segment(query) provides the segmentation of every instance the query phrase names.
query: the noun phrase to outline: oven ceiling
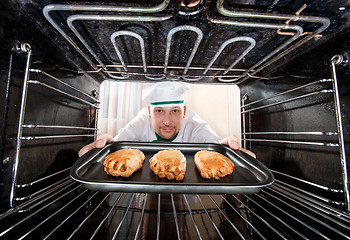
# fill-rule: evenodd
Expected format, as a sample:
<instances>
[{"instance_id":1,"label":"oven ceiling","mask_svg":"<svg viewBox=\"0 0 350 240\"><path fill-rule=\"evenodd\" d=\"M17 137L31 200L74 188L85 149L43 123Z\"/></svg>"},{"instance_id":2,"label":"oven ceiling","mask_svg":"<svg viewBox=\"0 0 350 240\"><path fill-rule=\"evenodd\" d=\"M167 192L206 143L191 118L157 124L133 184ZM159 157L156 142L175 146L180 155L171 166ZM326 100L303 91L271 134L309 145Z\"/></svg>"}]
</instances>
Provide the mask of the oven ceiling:
<instances>
[{"instance_id":1,"label":"oven ceiling","mask_svg":"<svg viewBox=\"0 0 350 240\"><path fill-rule=\"evenodd\" d=\"M96 2L78 1L74 2L44 1L2 1L2 39L6 39L7 46L17 40L28 42L32 46L36 60L34 64L44 67L66 68L81 71L89 71L99 82L105 79L122 80L161 80L165 79L204 82L240 83L262 77L273 77L285 74L311 74L315 76L325 74L325 65L320 62L328 63L333 54L342 53L344 45L348 48L349 9L349 0L308 0L304 1L292 0L268 1L250 0L232 1L222 0L193 2L194 6L188 6L178 1L160 1L118 1Z\"/></svg>"}]
</instances>

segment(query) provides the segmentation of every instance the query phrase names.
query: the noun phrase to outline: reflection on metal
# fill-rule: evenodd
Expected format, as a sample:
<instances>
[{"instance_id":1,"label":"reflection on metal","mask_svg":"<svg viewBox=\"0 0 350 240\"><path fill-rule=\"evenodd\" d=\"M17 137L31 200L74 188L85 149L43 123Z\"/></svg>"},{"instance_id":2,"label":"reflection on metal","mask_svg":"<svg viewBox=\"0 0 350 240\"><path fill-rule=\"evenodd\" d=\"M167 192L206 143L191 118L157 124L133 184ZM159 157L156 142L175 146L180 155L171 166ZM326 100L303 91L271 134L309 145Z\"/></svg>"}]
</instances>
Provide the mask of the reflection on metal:
<instances>
[{"instance_id":1,"label":"reflection on metal","mask_svg":"<svg viewBox=\"0 0 350 240\"><path fill-rule=\"evenodd\" d=\"M281 143L288 144L293 144L310 145L318 146L333 147L339 147L339 144L335 143L327 142L317 142L299 141L284 140L270 139L253 139L243 138L242 140L246 141L261 142Z\"/></svg>"},{"instance_id":2,"label":"reflection on metal","mask_svg":"<svg viewBox=\"0 0 350 240\"><path fill-rule=\"evenodd\" d=\"M91 6L79 5L68 5L56 4L46 6L43 10L44 15L47 19L76 50L84 57L94 70L97 73L104 77L108 76L115 79L129 79L131 74L125 67L125 63L122 63L123 71L117 68L114 72L105 67L112 64L101 59L102 53L96 51L97 47L90 45L78 30L75 21L83 22L90 21L149 22L162 22L175 17L180 10L180 1L177 1L174 10L171 14L163 16L129 15L122 14L126 12L131 13L153 14L161 12L167 8L170 1L164 1L159 6L142 8L142 7ZM283 14L259 13L250 12L232 11L225 9L223 0L217 0L217 11L224 16L230 18L225 20L210 17L208 13L210 3L205 4L202 10L204 15L210 23L241 27L276 30L283 34L285 30L291 36L284 40L285 36L282 36L282 43L247 69L242 74L233 76L226 76L227 70L224 74L213 76L221 82L232 82L239 84L252 77L263 69L270 65L311 39L317 36L328 27L330 23L329 19L321 17L304 16L300 15L302 9L297 12L293 15ZM198 36L186 66L183 66L184 72L173 78L176 80L182 79L186 81L198 81L203 79L211 68L209 67L203 75L189 75L188 71L201 41L203 37L202 31L198 27L184 25L176 27L169 31L166 46L166 53L164 65L164 72L160 74L150 74L144 71L138 74L143 76L149 80L161 80L167 78L168 73L167 69L173 66L168 66L171 43L171 36L178 31L190 30L196 32ZM67 19L67 25L77 39L69 37L71 36L57 24L50 15L50 11L57 11L74 12ZM303 33L303 28L290 22L306 22L320 25L314 32L308 32L307 36L296 42ZM236 65L249 51L251 46L236 59L229 69ZM86 12L114 12L119 13L114 15L98 14L85 13ZM86 48L83 50L76 41L77 40ZM241 19L256 19L255 21L239 20ZM277 21L277 23L266 22L269 20ZM85 11L84 14L77 14L75 13ZM143 60L143 70L146 65ZM114 75L115 71L119 75ZM98 69L102 67L102 71ZM209 63L210 66L214 63Z\"/></svg>"},{"instance_id":3,"label":"reflection on metal","mask_svg":"<svg viewBox=\"0 0 350 240\"><path fill-rule=\"evenodd\" d=\"M340 161L342 169L342 175L344 191L345 198L347 211L350 212L350 197L349 182L346 156L345 151L344 135L343 131L342 118L340 106L340 102L338 85L336 71L336 64L341 64L343 58L337 55L331 59L331 69L333 82L334 96L334 100L336 116L337 123L338 135L340 154Z\"/></svg>"},{"instance_id":4,"label":"reflection on metal","mask_svg":"<svg viewBox=\"0 0 350 240\"><path fill-rule=\"evenodd\" d=\"M211 61L203 73L204 76L208 71L209 69L220 55L221 53L229 44L237 42L249 42L250 44L242 53L231 65L229 68L224 71L223 75L227 74L232 68L248 54L250 50L254 48L256 43L254 39L250 37L234 37L236 38L232 38L224 42L220 47L216 54ZM233 82L239 79L240 78L232 79L223 79L223 77L219 77L218 80L222 82Z\"/></svg>"},{"instance_id":5,"label":"reflection on metal","mask_svg":"<svg viewBox=\"0 0 350 240\"><path fill-rule=\"evenodd\" d=\"M249 234L257 236L261 239L282 238L280 239L301 238L305 239L316 238L334 239L338 237L349 238L348 227L350 223L349 216L325 204L328 200L307 191L300 191L281 180L258 193L247 195L171 195L128 193L115 193L95 192L84 189L70 178L48 194L36 194L33 199L4 214L0 215L0 220L9 222L8 227L0 232L0 237L11 239L12 235L19 239L35 236L39 231L41 239L47 239L57 236L66 236L66 239L72 239L81 238L81 232L87 239L101 238L108 232L114 235L112 239L131 239L146 238L151 236L155 239L162 239L168 234L171 227L173 235L169 239L186 239L189 235L195 236L199 239L247 239ZM19 215L15 213L27 211L27 209L36 209L28 214ZM23 226L29 221L33 224L28 227ZM72 196L67 201L63 201L66 196ZM124 225L130 231L122 231ZM21 221L12 221L14 216ZM57 217L62 217L62 221L57 222ZM67 224L75 224L67 229ZM45 226L45 232L40 230Z\"/></svg>"},{"instance_id":6,"label":"reflection on metal","mask_svg":"<svg viewBox=\"0 0 350 240\"><path fill-rule=\"evenodd\" d=\"M139 41L141 52L143 67L144 73L148 72L147 71L146 61L145 56L145 50L144 41L142 37L140 35L130 31L117 31L112 34L110 38L118 57L122 65L125 72L128 72L127 67L120 52L116 42L116 37L121 36L131 36L135 38ZM126 75L122 77L118 77L113 75L110 73L109 72L109 76L113 77L111 78L121 79L125 79L129 78L129 75L126 74Z\"/></svg>"},{"instance_id":7,"label":"reflection on metal","mask_svg":"<svg viewBox=\"0 0 350 240\"><path fill-rule=\"evenodd\" d=\"M27 46L22 50L27 53L27 58L24 78L23 82L22 95L20 110L19 116L19 120L18 124L16 141L15 156L13 161L12 174L12 180L10 196L10 206L14 208L15 201L14 203L15 198L17 181L18 167L20 159L20 156L22 136L23 129L22 126L24 123L24 119L26 108L26 104L28 89L28 84L30 72L29 69L30 69L32 54L32 50L29 44L26 43L22 46Z\"/></svg>"},{"instance_id":8,"label":"reflection on metal","mask_svg":"<svg viewBox=\"0 0 350 240\"><path fill-rule=\"evenodd\" d=\"M292 132L286 131L280 131L260 132L248 131L242 130L242 139L245 145L245 141L254 142L264 142L273 144L277 143L286 144L294 144L327 147L333 148L335 147L339 148L340 154L340 165L342 170L343 190L332 190L332 192L342 192L344 195L344 200L347 212L349 212L349 202L350 198L349 193L349 184L347 164L345 150L340 103L336 72L336 65L339 65L343 62L339 56L334 56L331 60L332 79L322 79L285 91L275 95L247 103L242 100L241 113L244 121L245 114L271 107L287 103L320 94L325 94L332 93L334 97L334 105L336 116L337 128L338 132L330 131L296 131ZM282 100L272 103L267 103L263 104L262 102L294 92L298 90L304 90L311 86L318 84L325 84L328 83L332 83L333 89L324 89L304 94L284 100ZM263 138L272 135L289 137L287 136L317 136L322 137L320 141L301 141L285 139L279 139ZM256 136L263 136L260 139L254 138ZM338 140L337 143L333 136L337 136ZM324 137L327 137L331 140L325 140ZM258 106L252 106L258 104Z\"/></svg>"},{"instance_id":9,"label":"reflection on metal","mask_svg":"<svg viewBox=\"0 0 350 240\"><path fill-rule=\"evenodd\" d=\"M181 26L174 28L170 31L169 32L167 38L167 43L165 59L164 68L164 74L168 73L167 72L168 63L169 59L171 45L172 39L174 34L180 31L192 31L196 33L197 33L197 38L188 61L185 69L183 73L183 78L187 80L195 81L201 79L191 79L185 76L188 70L196 52L201 41L203 37L203 33L202 32L199 28L185 25L186 26Z\"/></svg>"},{"instance_id":10,"label":"reflection on metal","mask_svg":"<svg viewBox=\"0 0 350 240\"><path fill-rule=\"evenodd\" d=\"M259 110L266 108L275 106L286 103L302 99L302 98L306 98L311 96L326 93L333 93L333 90L319 90L321 91L317 91L305 94L292 98L286 100L273 103L257 107L246 110L243 112L241 113L251 112Z\"/></svg>"},{"instance_id":11,"label":"reflection on metal","mask_svg":"<svg viewBox=\"0 0 350 240\"><path fill-rule=\"evenodd\" d=\"M26 106L29 88L29 84L34 84L39 85L59 93L79 102L98 109L98 102L95 98L55 77L43 71L36 69L30 69L32 54L32 49L28 43L23 43L21 46L22 52L27 54L26 68L25 68L21 102L17 132L15 153L12 171L12 179L10 197L10 206L14 209L16 201L21 201L31 199L34 195L29 195L25 197L16 197L17 188L21 188L28 187L48 179L55 175L55 174L30 183L18 185L17 182L18 168L20 160L20 155L22 143L23 140L55 139L61 138L63 139L75 137L94 137L96 134L69 134L46 136L23 136L23 129L27 128L34 129L44 128L49 129L67 129L72 130L97 131L97 129L95 128L72 126L47 125L33 124L25 124L24 122L26 111ZM61 85L87 97L95 103L92 103L82 98L37 80L30 80L30 72L43 74Z\"/></svg>"},{"instance_id":12,"label":"reflection on metal","mask_svg":"<svg viewBox=\"0 0 350 240\"><path fill-rule=\"evenodd\" d=\"M82 91L77 88L70 85L46 72L39 69L30 69L30 72L40 73L59 83L81 94L89 98L95 102L98 103L99 101L94 97Z\"/></svg>"},{"instance_id":13,"label":"reflection on metal","mask_svg":"<svg viewBox=\"0 0 350 240\"><path fill-rule=\"evenodd\" d=\"M95 103L90 103L90 102L83 99L74 95L68 93L52 86L48 84L44 83L40 81L34 80L29 80L28 83L32 84L39 85L52 90L59 93L69 97L73 99L77 100L83 103L91 106L97 108L99 108L98 105L94 104Z\"/></svg>"},{"instance_id":14,"label":"reflection on metal","mask_svg":"<svg viewBox=\"0 0 350 240\"><path fill-rule=\"evenodd\" d=\"M332 82L332 79L321 79L301 86L288 90L272 96L262 99L245 104L241 106L241 108L245 108L251 105L265 101L276 97L281 96L285 94L293 92L300 89L304 88L320 83Z\"/></svg>"},{"instance_id":15,"label":"reflection on metal","mask_svg":"<svg viewBox=\"0 0 350 240\"><path fill-rule=\"evenodd\" d=\"M157 6L153 7L144 8L136 7L109 6L74 5L54 4L48 5L43 8L43 13L45 17L58 32L78 51L90 65L93 69L97 70L97 66L90 59L71 38L60 26L60 25L56 23L50 15L50 11L76 11L107 12L120 12L143 13L156 13L166 9L169 4L170 0L165 0Z\"/></svg>"},{"instance_id":16,"label":"reflection on metal","mask_svg":"<svg viewBox=\"0 0 350 240\"><path fill-rule=\"evenodd\" d=\"M217 8L218 12L225 16L233 18L264 19L272 20L295 21L293 22L300 21L305 22L318 23L322 25L312 33L306 37L295 43L287 49L282 52L278 54L276 54L282 50L302 35L303 31L301 27L296 25L282 24L274 24L255 22L224 21L211 18L207 15L207 19L211 22L236 26L252 27L263 28L270 28L280 30L280 29L287 30L292 30L297 31L291 38L275 49L269 54L259 61L253 66L248 69L247 73L253 75L255 74L297 48L322 32L331 24L329 18L296 15L275 14L265 13L242 12L234 11L230 11L224 8L223 5L224 0L217 0ZM249 78L249 76L246 76L239 81L242 82ZM276 56L260 67L258 67L269 59L274 56Z\"/></svg>"}]
</instances>

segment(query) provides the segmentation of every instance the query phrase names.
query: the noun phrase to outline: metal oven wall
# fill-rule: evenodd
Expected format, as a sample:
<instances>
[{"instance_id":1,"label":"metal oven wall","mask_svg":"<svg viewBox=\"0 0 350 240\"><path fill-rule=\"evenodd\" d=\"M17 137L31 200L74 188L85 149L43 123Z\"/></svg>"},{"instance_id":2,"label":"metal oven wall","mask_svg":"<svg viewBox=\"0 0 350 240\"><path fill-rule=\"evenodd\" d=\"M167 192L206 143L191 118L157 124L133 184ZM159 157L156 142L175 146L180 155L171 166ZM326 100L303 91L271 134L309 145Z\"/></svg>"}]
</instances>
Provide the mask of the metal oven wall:
<instances>
[{"instance_id":1,"label":"metal oven wall","mask_svg":"<svg viewBox=\"0 0 350 240\"><path fill-rule=\"evenodd\" d=\"M42 24L46 19L35 10L36 2L3 1L1 14L1 49L0 68L1 164L1 191L0 238L8 239L29 238L60 238L135 239L191 239L201 237L205 239L252 239L349 238L350 218L348 214L343 188L344 181L339 151L337 135L327 134L337 132L337 123L333 91L322 92L333 89L330 81L307 85L319 80L332 78L330 59L335 55L349 52L349 31L343 31L314 49L304 56L297 57L288 64L274 70L273 77L266 73L266 78L252 79L239 85L242 99L246 99L241 105L279 95L242 109L244 122L244 144L257 154L257 158L273 171L276 178L275 184L264 189L260 193L249 195L181 195L130 193L111 193L88 191L68 176L69 167L78 159L77 151L84 145L92 140L95 129L96 110L94 98L98 97L99 82L91 75L78 72L87 63L74 53L72 58L70 46L66 46L67 53L62 48L62 37L53 33L48 24ZM16 157L17 137L27 55L18 50L17 40L31 43L33 53L30 69L41 69L43 72L31 71L25 112L24 123L32 126L23 129L23 135L29 138L21 140L20 159L17 170L16 199L10 202L13 173L13 163ZM349 152L349 89L349 65L337 66L337 72L346 156ZM293 101L288 100L314 92L321 92ZM292 92L287 92L301 86L306 86ZM318 132L322 134L314 135L305 132ZM274 134L260 134L265 132L274 132ZM322 144L313 145L308 142ZM297 132L304 134L290 134Z\"/></svg>"}]
</instances>

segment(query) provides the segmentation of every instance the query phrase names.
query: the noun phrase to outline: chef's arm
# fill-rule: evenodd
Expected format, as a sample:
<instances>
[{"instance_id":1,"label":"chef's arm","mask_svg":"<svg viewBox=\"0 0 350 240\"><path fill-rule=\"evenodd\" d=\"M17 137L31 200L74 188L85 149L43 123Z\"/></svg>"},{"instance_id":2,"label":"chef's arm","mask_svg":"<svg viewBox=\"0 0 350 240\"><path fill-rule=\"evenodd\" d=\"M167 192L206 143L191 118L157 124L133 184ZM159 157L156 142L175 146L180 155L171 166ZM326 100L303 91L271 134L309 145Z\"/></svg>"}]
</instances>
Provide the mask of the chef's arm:
<instances>
[{"instance_id":1,"label":"chef's arm","mask_svg":"<svg viewBox=\"0 0 350 240\"><path fill-rule=\"evenodd\" d=\"M80 149L79 154L78 152L79 157L80 157L89 151L95 148L102 148L108 143L113 141L114 140L112 136L108 134L98 134L95 141L87 145Z\"/></svg>"},{"instance_id":2,"label":"chef's arm","mask_svg":"<svg viewBox=\"0 0 350 240\"><path fill-rule=\"evenodd\" d=\"M255 158L256 158L256 155L252 152L246 149L239 147L238 141L237 137L233 136L229 136L221 140L220 143L223 144L227 145L231 148L235 150L239 150L246 153L251 156Z\"/></svg>"}]
</instances>

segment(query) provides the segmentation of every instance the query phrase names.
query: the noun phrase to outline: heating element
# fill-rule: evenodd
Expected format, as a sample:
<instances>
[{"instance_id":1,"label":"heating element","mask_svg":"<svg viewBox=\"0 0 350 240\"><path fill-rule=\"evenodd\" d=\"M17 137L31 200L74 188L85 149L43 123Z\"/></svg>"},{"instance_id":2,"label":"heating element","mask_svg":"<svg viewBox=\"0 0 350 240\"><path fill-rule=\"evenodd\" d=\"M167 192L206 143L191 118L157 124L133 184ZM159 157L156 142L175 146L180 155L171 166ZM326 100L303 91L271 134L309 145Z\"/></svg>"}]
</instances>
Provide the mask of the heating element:
<instances>
[{"instance_id":1,"label":"heating element","mask_svg":"<svg viewBox=\"0 0 350 240\"><path fill-rule=\"evenodd\" d=\"M204 34L200 28L195 26L184 25L175 27L168 32L167 36L149 36L137 25L129 30L110 31L106 36L99 36L92 41L87 38L94 35L93 28L98 29L101 25L108 24L109 29L120 29L120 23L129 22L138 22L154 24L159 22L159 27L178 14L183 15L194 14L181 11L180 1L176 2L174 9L169 15L154 15L165 11L169 8L170 1L165 1L157 6L143 8L139 7L109 6L65 5L61 4L44 6L43 15L52 25L77 51L88 63L92 69L89 73L99 73L99 76L115 79L129 79L131 75L135 77L141 77L151 80L160 80L168 78L176 80L199 81L205 78L206 82L215 77L218 81L241 83L296 49L312 39L320 37L320 35L330 24L329 19L323 17L301 16L304 6L293 15L287 14L256 13L237 11L231 11L225 8L224 1L218 0L216 6L216 10L221 16L225 16L229 20L224 20L210 15L210 1L200 3L203 14L207 21L214 24L209 33ZM232 27L253 30L257 37L243 36L233 37L226 40L218 39L218 33L215 25ZM236 57L230 62L220 64L229 66L223 69L217 68L212 68L214 63L218 64L217 58L227 55L222 51L230 45L232 45L230 54ZM186 50L174 54L184 55L174 66L168 66L171 48ZM201 42L214 42L215 46L211 46L216 51L211 58L209 53L201 57L201 53L212 49L202 49L206 45L204 44L199 48ZM267 38L267 35L259 36L261 30L271 31L269 43L264 39L257 43L255 39ZM130 59L130 53L136 58L128 60L143 65L127 65L123 56L127 55ZM316 24L316 29L305 31L300 25L290 24L292 22L302 22L307 30ZM267 48L271 49L264 57L258 57L261 48ZM156 52L150 52L151 56L146 56L146 48L156 48ZM267 46L272 42L279 45L273 48ZM152 64L147 65L147 60L153 58ZM180 35L182 39L181 41L173 39ZM194 63L198 66L207 66L205 67L191 67ZM118 45L124 48L122 53ZM116 12L121 14L116 15L110 14ZM246 59L242 66L242 58ZM183 41L184 37L191 40ZM67 20L62 23L62 17ZM121 64L115 64L118 60ZM248 55L252 50L251 57ZM186 66L175 66L179 64ZM171 74L170 70L176 73ZM197 9L192 10L197 13ZM135 44L131 43L134 39ZM129 42L126 46L125 41ZM153 15L144 15L145 13Z\"/></svg>"}]
</instances>

